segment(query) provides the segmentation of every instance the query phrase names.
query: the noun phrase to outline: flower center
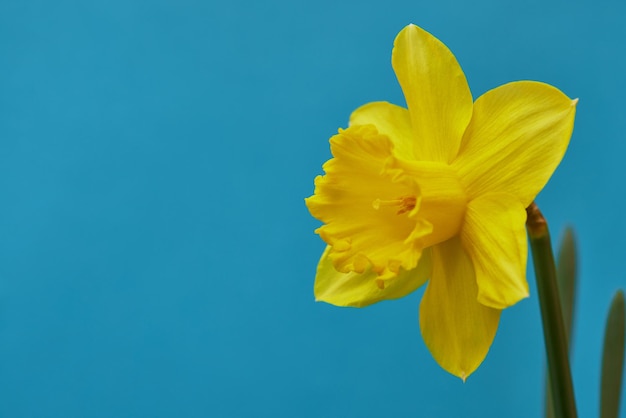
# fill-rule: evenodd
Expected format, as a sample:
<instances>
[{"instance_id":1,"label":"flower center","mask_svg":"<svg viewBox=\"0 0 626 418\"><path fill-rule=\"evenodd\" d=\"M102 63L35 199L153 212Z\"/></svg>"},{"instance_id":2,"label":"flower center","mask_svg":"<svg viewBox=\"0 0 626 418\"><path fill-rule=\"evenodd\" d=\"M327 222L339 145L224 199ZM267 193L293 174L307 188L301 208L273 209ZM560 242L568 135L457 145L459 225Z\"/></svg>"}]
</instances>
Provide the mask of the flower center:
<instances>
[{"instance_id":1,"label":"flower center","mask_svg":"<svg viewBox=\"0 0 626 418\"><path fill-rule=\"evenodd\" d=\"M414 196L399 197L401 198L387 200L375 199L372 204L372 205L375 210L379 210L383 206L392 207L396 206L399 207L398 211L395 213L399 215L410 211L414 209L416 205L416 197Z\"/></svg>"},{"instance_id":2,"label":"flower center","mask_svg":"<svg viewBox=\"0 0 626 418\"><path fill-rule=\"evenodd\" d=\"M415 190L415 194L408 194L390 200L375 199L372 204L377 211L385 206L393 206L398 208L396 215L405 214L416 222L415 230L406 238L405 243L413 242L417 247L426 248L448 240L459 233L463 221L468 200L464 189L455 170L446 164L435 162L417 162L395 159L388 167L395 181L403 183Z\"/></svg>"}]
</instances>

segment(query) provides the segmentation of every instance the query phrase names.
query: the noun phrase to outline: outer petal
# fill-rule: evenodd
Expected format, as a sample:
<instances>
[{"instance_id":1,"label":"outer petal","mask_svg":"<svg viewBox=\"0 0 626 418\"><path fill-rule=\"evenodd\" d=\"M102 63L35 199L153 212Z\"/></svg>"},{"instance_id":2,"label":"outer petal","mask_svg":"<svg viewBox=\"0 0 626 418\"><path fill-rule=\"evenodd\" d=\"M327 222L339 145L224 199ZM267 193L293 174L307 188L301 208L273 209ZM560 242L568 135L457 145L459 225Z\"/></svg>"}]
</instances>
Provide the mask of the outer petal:
<instances>
[{"instance_id":1,"label":"outer petal","mask_svg":"<svg viewBox=\"0 0 626 418\"><path fill-rule=\"evenodd\" d=\"M375 126L379 133L387 136L392 142L397 153L410 159L415 157L414 141L412 136L410 116L408 110L402 107L386 102L371 102L360 107L353 112L350 117L350 126L371 124Z\"/></svg>"},{"instance_id":2,"label":"outer petal","mask_svg":"<svg viewBox=\"0 0 626 418\"><path fill-rule=\"evenodd\" d=\"M457 154L463 134L471 118L472 112L472 96L464 74L455 57L443 43L429 33L414 25L408 25L396 36L392 57L392 64L409 108L418 159L449 163Z\"/></svg>"},{"instance_id":3,"label":"outer petal","mask_svg":"<svg viewBox=\"0 0 626 418\"><path fill-rule=\"evenodd\" d=\"M474 115L465 135L459 155L453 164L463 179L470 195L474 197L490 192L510 193L520 198L523 205L527 207L545 185L563 157L569 142L573 128L576 100L571 100L555 87L538 82L523 81L506 84L486 93L477 100L474 106Z\"/></svg>"},{"instance_id":4,"label":"outer petal","mask_svg":"<svg viewBox=\"0 0 626 418\"><path fill-rule=\"evenodd\" d=\"M433 248L433 273L420 305L420 328L425 342L436 361L446 370L464 380L479 366L485 357L496 333L501 311L481 305L476 299L478 290L471 261L464 251L459 238L454 238Z\"/></svg>"},{"instance_id":5,"label":"outer petal","mask_svg":"<svg viewBox=\"0 0 626 418\"><path fill-rule=\"evenodd\" d=\"M318 265L314 289L316 300L340 306L363 307L384 300L400 298L409 294L425 283L431 272L432 265L431 261L430 250L424 251L417 267L409 271L402 270L394 279L386 281L382 290L377 284L378 275L370 270L361 274L355 272L341 273L336 271L328 254L331 247L327 247L322 256Z\"/></svg>"},{"instance_id":6,"label":"outer petal","mask_svg":"<svg viewBox=\"0 0 626 418\"><path fill-rule=\"evenodd\" d=\"M528 247L525 230L526 212L524 207L514 196L503 194L491 194L475 199L468 204L465 219L461 234L463 245L474 266L478 287L478 301L483 304L498 309L503 309L516 303L520 300L528 296L528 284L525 278Z\"/></svg>"}]
</instances>

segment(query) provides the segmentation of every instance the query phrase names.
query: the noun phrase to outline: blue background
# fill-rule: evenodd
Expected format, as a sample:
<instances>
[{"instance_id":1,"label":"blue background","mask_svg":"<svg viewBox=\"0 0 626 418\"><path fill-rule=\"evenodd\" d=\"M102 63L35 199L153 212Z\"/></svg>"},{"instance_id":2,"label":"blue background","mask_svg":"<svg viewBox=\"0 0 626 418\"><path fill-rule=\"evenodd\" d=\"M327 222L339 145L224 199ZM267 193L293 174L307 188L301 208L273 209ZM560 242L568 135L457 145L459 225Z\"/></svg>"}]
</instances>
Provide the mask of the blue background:
<instances>
[{"instance_id":1,"label":"blue background","mask_svg":"<svg viewBox=\"0 0 626 418\"><path fill-rule=\"evenodd\" d=\"M312 231L319 225L308 213L302 200L313 192L313 179L330 155L327 140L357 106L376 99L404 103L389 61L396 32L409 23L417 23L449 45L466 72L474 97L509 80L532 79L548 82L580 100L574 135L567 156L538 200L556 239L568 223L574 225L580 242L580 281L573 352L573 367L580 417L597 416L600 354L604 320L614 290L625 287L626 221L625 174L626 6L623 1L361 1L357 2L319 1L6 1L0 2L0 378L0 417L255 417L369 417L542 416L544 352L537 297L530 267L531 297L504 312L498 334L485 362L464 384L438 367L423 344L416 319L421 290L404 299L363 309L343 309L314 302L312 290L315 267L324 245Z\"/></svg>"}]
</instances>

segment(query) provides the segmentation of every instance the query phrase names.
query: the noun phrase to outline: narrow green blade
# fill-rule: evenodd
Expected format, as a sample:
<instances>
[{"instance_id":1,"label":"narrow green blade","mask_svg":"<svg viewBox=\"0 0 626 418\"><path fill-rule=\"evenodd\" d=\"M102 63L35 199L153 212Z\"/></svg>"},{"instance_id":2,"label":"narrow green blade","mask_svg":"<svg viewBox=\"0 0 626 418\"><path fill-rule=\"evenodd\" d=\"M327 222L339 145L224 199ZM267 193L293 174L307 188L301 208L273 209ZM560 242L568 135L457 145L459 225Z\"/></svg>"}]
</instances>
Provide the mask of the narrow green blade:
<instances>
[{"instance_id":1,"label":"narrow green blade","mask_svg":"<svg viewBox=\"0 0 626 418\"><path fill-rule=\"evenodd\" d=\"M577 264L576 241L574 236L573 229L568 227L565 231L561 243L557 260L557 278L563 318L568 347L571 348L573 317L575 304L575 298L577 282ZM554 410L549 373L546 373L545 414L545 418L554 418ZM567 351L571 353L571 349Z\"/></svg>"},{"instance_id":2,"label":"narrow green blade","mask_svg":"<svg viewBox=\"0 0 626 418\"><path fill-rule=\"evenodd\" d=\"M625 312L624 301L624 293L620 290L616 292L612 301L607 320L605 334L602 364L600 418L617 418L619 411L623 369L624 357Z\"/></svg>"},{"instance_id":3,"label":"narrow green blade","mask_svg":"<svg viewBox=\"0 0 626 418\"><path fill-rule=\"evenodd\" d=\"M572 228L567 228L564 234L558 256L557 267L557 278L559 286L559 292L568 345L571 345L572 337L573 316L575 305L575 298L577 282L577 258L575 237Z\"/></svg>"}]
</instances>

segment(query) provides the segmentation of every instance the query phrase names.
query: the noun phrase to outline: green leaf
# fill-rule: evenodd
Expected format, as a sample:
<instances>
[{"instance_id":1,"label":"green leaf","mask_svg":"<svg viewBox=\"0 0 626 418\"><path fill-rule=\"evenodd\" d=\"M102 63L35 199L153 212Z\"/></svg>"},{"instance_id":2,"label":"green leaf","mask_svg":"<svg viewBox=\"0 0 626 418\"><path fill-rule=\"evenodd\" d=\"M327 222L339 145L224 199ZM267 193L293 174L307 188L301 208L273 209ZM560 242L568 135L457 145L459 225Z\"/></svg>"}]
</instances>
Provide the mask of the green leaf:
<instances>
[{"instance_id":1,"label":"green leaf","mask_svg":"<svg viewBox=\"0 0 626 418\"><path fill-rule=\"evenodd\" d=\"M619 289L613 298L606 324L602 365L600 418L618 418L620 399L624 358L625 309L624 304L624 293Z\"/></svg>"},{"instance_id":2,"label":"green leaf","mask_svg":"<svg viewBox=\"0 0 626 418\"><path fill-rule=\"evenodd\" d=\"M573 318L575 303L575 298L577 282L577 261L576 242L573 229L568 227L565 231L559 248L557 263L557 279L563 319L568 347L568 353L571 353L571 349ZM548 418L554 418L554 408L549 374L546 372L545 415Z\"/></svg>"},{"instance_id":3,"label":"green leaf","mask_svg":"<svg viewBox=\"0 0 626 418\"><path fill-rule=\"evenodd\" d=\"M572 228L567 228L562 239L557 262L557 277L559 288L559 292L568 345L571 345L572 337L573 318L575 303L575 298L577 282L577 257L575 237ZM569 351L571 354L571 347Z\"/></svg>"}]
</instances>

